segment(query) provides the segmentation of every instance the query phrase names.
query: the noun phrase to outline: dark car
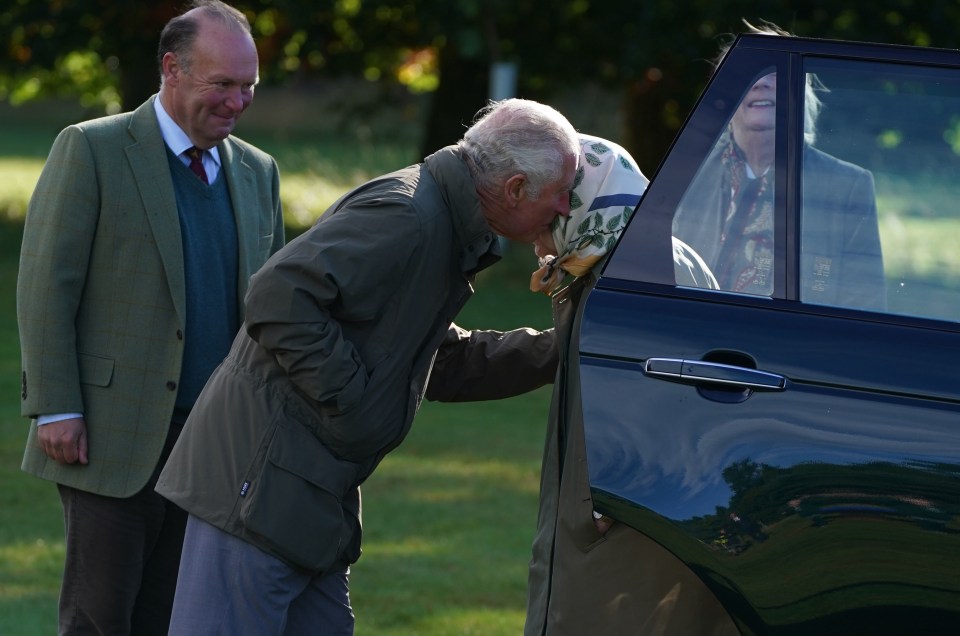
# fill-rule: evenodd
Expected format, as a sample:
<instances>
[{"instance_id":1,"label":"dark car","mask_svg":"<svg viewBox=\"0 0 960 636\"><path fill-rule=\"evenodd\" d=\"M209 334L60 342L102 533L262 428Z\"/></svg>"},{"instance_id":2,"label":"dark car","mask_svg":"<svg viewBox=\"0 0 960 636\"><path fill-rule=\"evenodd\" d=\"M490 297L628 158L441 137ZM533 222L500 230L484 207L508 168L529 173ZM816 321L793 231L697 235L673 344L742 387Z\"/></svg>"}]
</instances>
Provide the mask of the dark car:
<instances>
[{"instance_id":1,"label":"dark car","mask_svg":"<svg viewBox=\"0 0 960 636\"><path fill-rule=\"evenodd\" d=\"M958 634L960 629L960 51L743 34L734 42L655 175L582 310L579 349L583 415L592 495L597 510L650 536L682 560L712 590L743 634ZM766 165L729 145L741 106L772 129ZM676 285L672 245L678 238L700 255L717 283L701 289ZM723 169L740 161L739 177L724 176Z\"/></svg>"}]
</instances>

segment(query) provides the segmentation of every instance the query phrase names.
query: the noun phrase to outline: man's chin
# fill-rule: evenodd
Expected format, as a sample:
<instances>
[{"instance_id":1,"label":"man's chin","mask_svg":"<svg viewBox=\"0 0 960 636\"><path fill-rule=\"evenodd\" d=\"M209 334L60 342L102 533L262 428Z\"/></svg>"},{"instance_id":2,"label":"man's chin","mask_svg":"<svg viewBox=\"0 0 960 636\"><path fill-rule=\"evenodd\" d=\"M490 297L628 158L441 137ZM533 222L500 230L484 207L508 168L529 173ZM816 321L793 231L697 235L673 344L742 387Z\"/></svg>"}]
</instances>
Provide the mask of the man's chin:
<instances>
[{"instance_id":1,"label":"man's chin","mask_svg":"<svg viewBox=\"0 0 960 636\"><path fill-rule=\"evenodd\" d=\"M236 119L221 119L222 123L214 129L213 136L220 141L221 141L231 134L236 125Z\"/></svg>"},{"instance_id":2,"label":"man's chin","mask_svg":"<svg viewBox=\"0 0 960 636\"><path fill-rule=\"evenodd\" d=\"M541 245L534 243L534 250L535 254L538 258L542 258L548 255L548 251Z\"/></svg>"}]
</instances>

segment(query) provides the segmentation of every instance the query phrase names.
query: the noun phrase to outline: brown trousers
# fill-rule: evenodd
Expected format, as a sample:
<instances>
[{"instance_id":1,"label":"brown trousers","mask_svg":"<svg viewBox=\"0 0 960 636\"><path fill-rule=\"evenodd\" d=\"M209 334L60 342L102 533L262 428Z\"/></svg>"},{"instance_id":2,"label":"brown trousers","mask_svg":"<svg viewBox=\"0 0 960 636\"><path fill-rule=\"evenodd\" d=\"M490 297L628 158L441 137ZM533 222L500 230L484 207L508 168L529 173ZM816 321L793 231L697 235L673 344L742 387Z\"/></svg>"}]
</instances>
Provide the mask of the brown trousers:
<instances>
[{"instance_id":1,"label":"brown trousers","mask_svg":"<svg viewBox=\"0 0 960 636\"><path fill-rule=\"evenodd\" d=\"M58 485L65 516L66 557L59 604L59 634L64 635L166 635L175 591L187 513L153 491L157 478L181 427L174 423L157 467L145 487L130 498L108 497Z\"/></svg>"}]
</instances>

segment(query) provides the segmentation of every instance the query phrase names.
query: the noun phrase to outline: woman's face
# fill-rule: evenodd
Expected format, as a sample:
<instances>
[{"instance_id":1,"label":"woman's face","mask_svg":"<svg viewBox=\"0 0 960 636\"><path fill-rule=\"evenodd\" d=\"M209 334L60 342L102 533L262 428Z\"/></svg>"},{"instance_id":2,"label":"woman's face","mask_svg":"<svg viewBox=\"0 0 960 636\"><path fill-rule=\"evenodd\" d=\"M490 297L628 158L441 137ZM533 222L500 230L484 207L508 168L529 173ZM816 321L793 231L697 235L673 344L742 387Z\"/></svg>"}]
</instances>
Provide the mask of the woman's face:
<instances>
[{"instance_id":1,"label":"woman's face","mask_svg":"<svg viewBox=\"0 0 960 636\"><path fill-rule=\"evenodd\" d=\"M771 73L759 79L751 88L740 104L732 119L734 135L752 132L774 131L776 120L776 73Z\"/></svg>"}]
</instances>

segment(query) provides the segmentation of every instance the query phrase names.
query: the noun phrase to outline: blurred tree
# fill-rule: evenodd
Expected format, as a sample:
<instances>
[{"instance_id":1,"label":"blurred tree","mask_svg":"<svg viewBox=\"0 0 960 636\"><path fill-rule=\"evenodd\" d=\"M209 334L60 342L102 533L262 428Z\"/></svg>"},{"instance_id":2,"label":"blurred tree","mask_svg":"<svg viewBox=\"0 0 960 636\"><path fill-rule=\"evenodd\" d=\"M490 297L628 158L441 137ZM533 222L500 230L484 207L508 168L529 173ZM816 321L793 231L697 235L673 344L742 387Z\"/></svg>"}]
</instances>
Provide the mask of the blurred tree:
<instances>
[{"instance_id":1,"label":"blurred tree","mask_svg":"<svg viewBox=\"0 0 960 636\"><path fill-rule=\"evenodd\" d=\"M0 8L0 94L0 99L16 104L43 97L58 96L77 96L84 107L98 107L108 112L117 112L124 106L138 103L157 89L159 78L156 56L157 39L163 24L175 14L179 3L173 0L157 0L147 3L106 0L12 0Z\"/></svg>"},{"instance_id":2,"label":"blurred tree","mask_svg":"<svg viewBox=\"0 0 960 636\"><path fill-rule=\"evenodd\" d=\"M632 0L327 0L311 3L294 0L236 0L252 21L261 57L263 81L292 83L314 76L352 75L433 94L421 151L427 153L458 138L487 98L489 69L494 62L512 61L519 66L518 96L543 100L590 82L618 91L623 96L621 142L632 152L645 172L652 174L712 72L712 62L725 35L743 31L742 18L755 22L768 20L799 35L929 46L952 46L960 23L960 3L950 0L858 0L838 9L834 0L738 0L716 1ZM84 105L99 105L109 112L136 105L157 88L155 49L160 27L182 4L173 0L157 0L147 3L106 0L7 0L0 12L0 100L19 103L45 95L79 95Z\"/></svg>"}]
</instances>

